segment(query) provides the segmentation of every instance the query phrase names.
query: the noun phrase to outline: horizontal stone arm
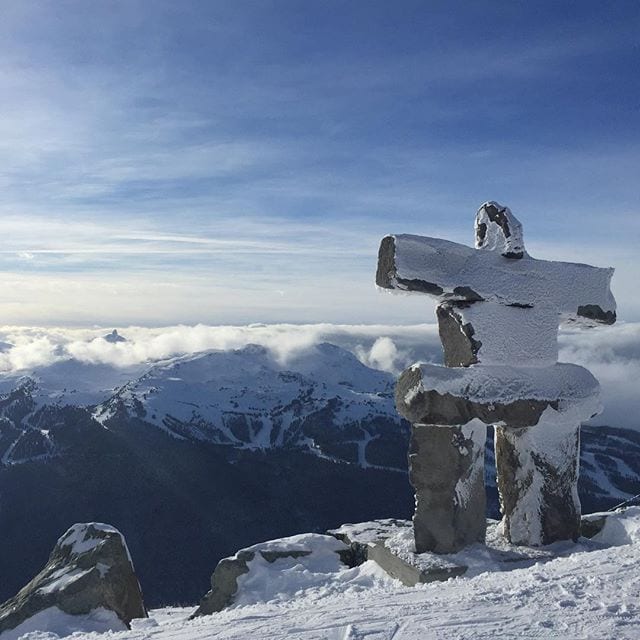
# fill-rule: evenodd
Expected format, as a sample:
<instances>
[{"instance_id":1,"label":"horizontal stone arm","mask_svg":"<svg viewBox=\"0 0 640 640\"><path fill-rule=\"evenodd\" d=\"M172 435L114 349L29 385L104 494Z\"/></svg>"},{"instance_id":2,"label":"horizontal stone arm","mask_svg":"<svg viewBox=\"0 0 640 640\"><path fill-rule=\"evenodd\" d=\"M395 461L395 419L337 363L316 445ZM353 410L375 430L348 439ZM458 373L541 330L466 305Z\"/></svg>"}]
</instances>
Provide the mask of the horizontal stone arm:
<instances>
[{"instance_id":1,"label":"horizontal stone arm","mask_svg":"<svg viewBox=\"0 0 640 640\"><path fill-rule=\"evenodd\" d=\"M609 288L614 269L600 268L584 264L537 260L526 255L517 260L507 258L496 252L479 250L457 243L435 238L410 235L391 235L383 238L379 252L376 284L382 288L407 292L426 293L440 300L466 300L471 301L488 300L508 305L527 307L546 306L557 311L562 320L581 320L588 323L613 324L616 318L616 302Z\"/></svg>"},{"instance_id":2,"label":"horizontal stone arm","mask_svg":"<svg viewBox=\"0 0 640 640\"><path fill-rule=\"evenodd\" d=\"M451 368L428 364L415 365L403 372L398 381L395 396L398 412L412 424L449 425L464 425L476 417L486 424L499 424L513 428L535 426L549 407L557 412L571 414L578 424L600 412L599 384L589 371L576 365L560 363L549 367L474 366L466 368Z\"/></svg>"}]
</instances>

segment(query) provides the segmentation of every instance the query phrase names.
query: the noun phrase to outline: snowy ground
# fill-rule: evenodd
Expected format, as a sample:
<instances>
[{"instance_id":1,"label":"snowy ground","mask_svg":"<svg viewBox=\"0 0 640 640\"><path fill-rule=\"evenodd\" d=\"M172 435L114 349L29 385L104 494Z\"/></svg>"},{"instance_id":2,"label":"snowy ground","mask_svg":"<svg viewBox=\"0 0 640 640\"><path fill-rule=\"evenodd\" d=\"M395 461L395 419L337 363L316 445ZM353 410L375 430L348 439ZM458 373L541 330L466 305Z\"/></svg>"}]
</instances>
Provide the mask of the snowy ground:
<instances>
[{"instance_id":1,"label":"snowy ground","mask_svg":"<svg viewBox=\"0 0 640 640\"><path fill-rule=\"evenodd\" d=\"M523 638L561 638L640 639L640 507L635 507L613 518L594 541L581 540L568 555L528 567L498 572L475 566L472 576L408 588L387 578L371 561L355 569L336 569L331 562L305 567L299 561L287 560L270 582L267 571L262 575L267 582L259 585L253 580L242 601L254 602L190 621L186 619L194 609L169 608L152 611L150 620L134 620L132 631L76 634L74 639L113 640L271 639L281 638L360 640ZM32 633L28 640L55 640L51 634Z\"/></svg>"}]
</instances>

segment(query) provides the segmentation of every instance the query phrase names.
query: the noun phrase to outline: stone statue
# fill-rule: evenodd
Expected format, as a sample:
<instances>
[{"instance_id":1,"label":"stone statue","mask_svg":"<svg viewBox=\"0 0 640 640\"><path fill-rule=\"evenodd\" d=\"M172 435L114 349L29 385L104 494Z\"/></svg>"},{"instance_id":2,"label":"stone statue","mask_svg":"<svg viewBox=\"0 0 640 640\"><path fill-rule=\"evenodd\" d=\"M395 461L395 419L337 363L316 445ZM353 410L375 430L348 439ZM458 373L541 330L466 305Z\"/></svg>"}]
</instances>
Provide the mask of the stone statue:
<instances>
[{"instance_id":1,"label":"stone statue","mask_svg":"<svg viewBox=\"0 0 640 640\"><path fill-rule=\"evenodd\" d=\"M609 286L614 269L533 259L525 250L521 225L508 208L489 201L479 209L475 223L476 248L434 238L411 235L390 235L381 240L376 280L380 288L431 295L439 301L436 312L446 365L416 364L401 374L396 389L397 411L413 424L409 455L410 479L416 494L414 526L416 552L452 553L485 537L484 453L487 424L495 427L496 466L505 537L514 544L534 546L579 537L580 505L577 492L580 423L600 412L599 385L589 371L574 364L557 363L559 323L610 324L616 321L615 302Z\"/></svg>"}]
</instances>

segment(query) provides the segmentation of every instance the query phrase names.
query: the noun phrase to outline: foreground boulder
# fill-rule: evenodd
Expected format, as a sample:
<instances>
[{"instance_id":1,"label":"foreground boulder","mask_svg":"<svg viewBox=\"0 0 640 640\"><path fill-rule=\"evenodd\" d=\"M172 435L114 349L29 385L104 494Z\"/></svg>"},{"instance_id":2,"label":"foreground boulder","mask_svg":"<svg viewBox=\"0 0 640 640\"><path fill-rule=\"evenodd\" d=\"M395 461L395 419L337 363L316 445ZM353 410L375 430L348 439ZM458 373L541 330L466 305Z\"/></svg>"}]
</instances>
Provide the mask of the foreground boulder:
<instances>
[{"instance_id":1,"label":"foreground boulder","mask_svg":"<svg viewBox=\"0 0 640 640\"><path fill-rule=\"evenodd\" d=\"M42 571L12 598L0 606L0 638L4 640L32 630L55 632L85 630L87 625L96 631L119 630L129 627L131 619L147 617L141 591L123 535L116 528L100 523L81 523L74 525L59 539Z\"/></svg>"},{"instance_id":2,"label":"foreground boulder","mask_svg":"<svg viewBox=\"0 0 640 640\"><path fill-rule=\"evenodd\" d=\"M192 617L207 615L234 605L268 601L288 593L292 596L301 590L327 581L327 574L332 574L345 567L342 560L350 554L350 549L345 543L332 536L310 533L264 542L238 551L234 556L222 559L217 565L211 578L212 589L204 596Z\"/></svg>"}]
</instances>

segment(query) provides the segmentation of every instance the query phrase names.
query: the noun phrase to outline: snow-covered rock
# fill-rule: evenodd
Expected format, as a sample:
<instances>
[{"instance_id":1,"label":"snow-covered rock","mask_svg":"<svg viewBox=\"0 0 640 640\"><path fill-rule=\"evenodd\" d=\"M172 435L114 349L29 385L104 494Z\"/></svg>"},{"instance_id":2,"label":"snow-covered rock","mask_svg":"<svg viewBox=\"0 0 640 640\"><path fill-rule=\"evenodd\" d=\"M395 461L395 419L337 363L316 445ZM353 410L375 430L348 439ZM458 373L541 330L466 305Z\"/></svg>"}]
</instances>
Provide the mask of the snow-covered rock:
<instances>
[{"instance_id":1,"label":"snow-covered rock","mask_svg":"<svg viewBox=\"0 0 640 640\"><path fill-rule=\"evenodd\" d=\"M237 606L294 597L297 593L325 582L330 574L338 572L343 566L340 555L348 551L347 545L330 535L304 534L262 543L240 550L234 556L220 560L211 577L212 588L203 598L194 616L201 616L220 611L232 605Z\"/></svg>"},{"instance_id":2,"label":"snow-covered rock","mask_svg":"<svg viewBox=\"0 0 640 640\"><path fill-rule=\"evenodd\" d=\"M640 543L640 506L633 506L625 509L620 509L612 513L592 514L591 519L597 518L601 520L602 526L599 532L592 536L592 540L610 546L636 545Z\"/></svg>"},{"instance_id":3,"label":"snow-covered rock","mask_svg":"<svg viewBox=\"0 0 640 640\"><path fill-rule=\"evenodd\" d=\"M525 254L522 226L518 219L514 216L509 208L494 201L490 201L483 204L478 210L475 221L475 245L477 249L481 249L498 252L504 257L512 259L521 259Z\"/></svg>"},{"instance_id":4,"label":"snow-covered rock","mask_svg":"<svg viewBox=\"0 0 640 640\"><path fill-rule=\"evenodd\" d=\"M487 424L506 424L513 428L534 426L549 407L580 422L588 419L600 411L599 385L591 373L582 367L564 363L559 363L543 368L512 365L482 365L450 368L429 364L418 364L408 369L401 375L396 388L396 402L399 412L413 424L456 425L464 424L477 417Z\"/></svg>"},{"instance_id":5,"label":"snow-covered rock","mask_svg":"<svg viewBox=\"0 0 640 640\"><path fill-rule=\"evenodd\" d=\"M87 623L97 631L120 630L128 627L132 619L147 616L140 588L124 538L120 532L109 525L98 523L80 523L74 525L59 539L42 571L12 598L0 606L0 639L11 640L32 629L57 633L62 628L67 630L84 629Z\"/></svg>"},{"instance_id":6,"label":"snow-covered rock","mask_svg":"<svg viewBox=\"0 0 640 640\"><path fill-rule=\"evenodd\" d=\"M616 303L609 286L614 270L576 263L554 262L535 259L526 254L519 260L507 260L497 251L484 251L442 239L416 235L400 234L387 236L381 242L376 279L377 286L393 292L427 294L442 300L487 301L528 307L547 306L557 310L562 320L610 324L616 320Z\"/></svg>"}]
</instances>

